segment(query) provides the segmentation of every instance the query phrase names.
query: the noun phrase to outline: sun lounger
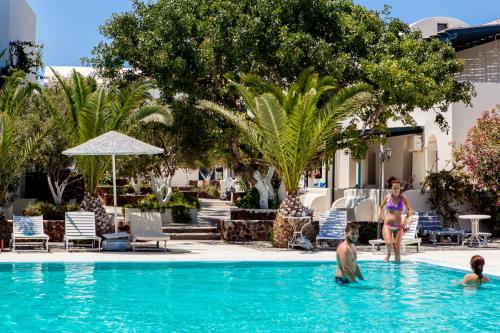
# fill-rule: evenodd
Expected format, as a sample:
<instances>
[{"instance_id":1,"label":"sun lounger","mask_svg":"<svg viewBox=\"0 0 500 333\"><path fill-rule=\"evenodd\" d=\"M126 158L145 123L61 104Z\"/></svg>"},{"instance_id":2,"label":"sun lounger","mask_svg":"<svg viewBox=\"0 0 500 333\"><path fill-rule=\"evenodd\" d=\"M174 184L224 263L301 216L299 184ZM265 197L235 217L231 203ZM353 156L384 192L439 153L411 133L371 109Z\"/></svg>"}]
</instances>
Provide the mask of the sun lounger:
<instances>
[{"instance_id":1,"label":"sun lounger","mask_svg":"<svg viewBox=\"0 0 500 333\"><path fill-rule=\"evenodd\" d=\"M132 246L134 253L136 249L136 241L154 241L158 242L163 241L165 246L164 247L164 251L167 251L166 244L169 239L170 241L170 235L162 232L162 224L161 217L160 213L154 212L142 212L138 213L132 213L129 215L130 219L130 226Z\"/></svg>"},{"instance_id":2,"label":"sun lounger","mask_svg":"<svg viewBox=\"0 0 500 333\"><path fill-rule=\"evenodd\" d=\"M336 240L343 240L345 237L345 230L347 223L347 211L343 210L331 210L331 211L324 213L320 215L319 226L319 233L316 239L316 246L320 246L321 241Z\"/></svg>"},{"instance_id":3,"label":"sun lounger","mask_svg":"<svg viewBox=\"0 0 500 333\"><path fill-rule=\"evenodd\" d=\"M15 252L16 247L23 246L32 246L41 245L45 251L48 251L48 246L49 236L44 233L43 222L43 216L25 216L13 215L13 231L11 239L11 249ZM24 240L21 242L16 242L19 240ZM25 241L30 241L28 242L24 242Z\"/></svg>"},{"instance_id":4,"label":"sun lounger","mask_svg":"<svg viewBox=\"0 0 500 333\"><path fill-rule=\"evenodd\" d=\"M460 229L444 228L442 225L437 212L433 211L426 212L418 212L419 217L419 221L418 232L421 236L429 236L429 241L433 243L434 246L438 244L450 244L448 243L438 242L438 239L441 239L446 236L454 237L458 238L456 244L460 245L465 235L465 231Z\"/></svg>"},{"instance_id":5,"label":"sun lounger","mask_svg":"<svg viewBox=\"0 0 500 333\"><path fill-rule=\"evenodd\" d=\"M404 234L401 243L401 247L402 251L401 252L404 256L406 253L406 245L416 245L417 251L418 253L420 249L421 239L417 237L417 229L419 221L419 215L413 215L409 228ZM380 247L380 246L385 244L385 241L382 239L378 239L376 240L370 240L369 242L372 247L372 251L374 255L375 253L376 247Z\"/></svg>"},{"instance_id":6,"label":"sun lounger","mask_svg":"<svg viewBox=\"0 0 500 333\"><path fill-rule=\"evenodd\" d=\"M100 251L101 245L101 238L96 235L95 220L95 216L93 212L66 212L65 217L65 229L64 242L66 250L69 250L70 241L75 241L92 240L92 248L93 250L96 240L98 244L97 250Z\"/></svg>"}]
</instances>

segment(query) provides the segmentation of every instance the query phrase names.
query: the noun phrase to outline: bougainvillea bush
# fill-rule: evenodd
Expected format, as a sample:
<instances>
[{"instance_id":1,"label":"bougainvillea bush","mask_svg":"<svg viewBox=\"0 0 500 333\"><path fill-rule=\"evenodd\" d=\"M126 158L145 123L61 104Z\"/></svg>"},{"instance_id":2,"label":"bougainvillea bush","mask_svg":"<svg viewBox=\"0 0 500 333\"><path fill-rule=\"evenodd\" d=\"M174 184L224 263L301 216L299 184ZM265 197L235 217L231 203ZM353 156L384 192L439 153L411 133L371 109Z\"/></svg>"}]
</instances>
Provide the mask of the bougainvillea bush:
<instances>
[{"instance_id":1,"label":"bougainvillea bush","mask_svg":"<svg viewBox=\"0 0 500 333\"><path fill-rule=\"evenodd\" d=\"M495 228L500 229L500 188L499 184L500 178L500 117L499 106L497 108L484 112L473 127L469 131L466 139L464 143L455 149L454 156L457 170L463 173L471 184L473 189L471 193L471 202L479 212L492 215L495 222Z\"/></svg>"}]
</instances>

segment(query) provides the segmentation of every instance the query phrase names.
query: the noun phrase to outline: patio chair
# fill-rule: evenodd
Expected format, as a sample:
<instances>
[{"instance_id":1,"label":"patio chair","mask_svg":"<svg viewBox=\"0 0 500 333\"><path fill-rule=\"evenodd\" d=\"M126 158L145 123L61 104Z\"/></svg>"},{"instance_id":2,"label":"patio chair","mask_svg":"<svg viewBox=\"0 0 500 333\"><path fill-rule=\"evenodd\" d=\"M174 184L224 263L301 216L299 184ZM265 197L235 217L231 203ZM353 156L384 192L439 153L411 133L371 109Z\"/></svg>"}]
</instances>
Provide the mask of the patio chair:
<instances>
[{"instance_id":1,"label":"patio chair","mask_svg":"<svg viewBox=\"0 0 500 333\"><path fill-rule=\"evenodd\" d=\"M433 211L426 212L418 212L419 220L418 233L422 236L428 236L431 243L435 246L439 244L448 244L450 243L438 242L438 238L442 239L443 237L448 236L453 237L457 237L457 241L456 245L460 245L465 235L465 231L460 229L446 228L443 227L437 212Z\"/></svg>"},{"instance_id":2,"label":"patio chair","mask_svg":"<svg viewBox=\"0 0 500 333\"><path fill-rule=\"evenodd\" d=\"M88 240L92 241L92 249L94 249L95 241L97 241L98 245L97 250L100 251L101 247L101 238L96 235L95 218L94 212L81 212L76 211L72 212L65 212L65 229L64 242L67 252L69 248L70 241L77 241Z\"/></svg>"},{"instance_id":3,"label":"patio chair","mask_svg":"<svg viewBox=\"0 0 500 333\"><path fill-rule=\"evenodd\" d=\"M137 213L132 213L129 215L130 219L130 227L132 246L134 253L136 249L136 241L156 241L159 248L159 241L164 241L164 251L167 252L166 244L169 239L170 241L170 235L162 232L162 225L161 214L157 212L141 212Z\"/></svg>"},{"instance_id":4,"label":"patio chair","mask_svg":"<svg viewBox=\"0 0 500 333\"><path fill-rule=\"evenodd\" d=\"M316 239L316 246L320 245L322 241L326 241L333 240L340 241L345 239L345 230L347 223L347 211L343 210L331 210L331 211L324 213L320 215L319 226L319 233Z\"/></svg>"},{"instance_id":5,"label":"patio chair","mask_svg":"<svg viewBox=\"0 0 500 333\"><path fill-rule=\"evenodd\" d=\"M409 229L405 231L401 243L401 250L402 255L406 255L406 245L416 245L417 252L421 251L420 250L421 240L422 239L417 237L417 230L419 222L419 215L412 215L412 221L410 222ZM376 247L380 247L380 246L385 244L385 241L382 239L377 239L375 240L370 240L369 242L372 247L372 251L374 255L375 253Z\"/></svg>"},{"instance_id":6,"label":"patio chair","mask_svg":"<svg viewBox=\"0 0 500 333\"><path fill-rule=\"evenodd\" d=\"M13 215L13 230L11 240L11 250L15 252L16 247L25 246L32 246L41 245L48 253L48 246L49 236L44 233L43 222L43 216L25 216ZM17 240L24 240L18 243ZM26 241L30 242L23 242Z\"/></svg>"}]
</instances>

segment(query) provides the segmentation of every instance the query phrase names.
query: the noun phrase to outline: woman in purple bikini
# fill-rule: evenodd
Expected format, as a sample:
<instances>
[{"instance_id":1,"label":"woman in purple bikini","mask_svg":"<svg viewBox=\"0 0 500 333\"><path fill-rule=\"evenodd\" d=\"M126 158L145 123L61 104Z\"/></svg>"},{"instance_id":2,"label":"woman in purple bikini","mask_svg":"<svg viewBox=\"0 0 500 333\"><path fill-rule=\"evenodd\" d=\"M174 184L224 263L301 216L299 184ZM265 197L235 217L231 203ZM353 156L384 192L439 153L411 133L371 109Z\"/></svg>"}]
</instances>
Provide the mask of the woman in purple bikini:
<instances>
[{"instance_id":1,"label":"woman in purple bikini","mask_svg":"<svg viewBox=\"0 0 500 333\"><path fill-rule=\"evenodd\" d=\"M378 218L379 222L384 221L382 232L385 243L387 247L387 254L384 261L388 262L391 255L392 249L394 249L395 259L396 264L400 262L400 248L401 242L404 232L409 226L413 214L413 210L407 198L401 194L401 182L397 179L391 180L392 193L385 197L378 210ZM384 206L387 206L388 214L383 219L382 214ZM406 206L407 212L405 220L402 219L402 214L404 206Z\"/></svg>"}]
</instances>

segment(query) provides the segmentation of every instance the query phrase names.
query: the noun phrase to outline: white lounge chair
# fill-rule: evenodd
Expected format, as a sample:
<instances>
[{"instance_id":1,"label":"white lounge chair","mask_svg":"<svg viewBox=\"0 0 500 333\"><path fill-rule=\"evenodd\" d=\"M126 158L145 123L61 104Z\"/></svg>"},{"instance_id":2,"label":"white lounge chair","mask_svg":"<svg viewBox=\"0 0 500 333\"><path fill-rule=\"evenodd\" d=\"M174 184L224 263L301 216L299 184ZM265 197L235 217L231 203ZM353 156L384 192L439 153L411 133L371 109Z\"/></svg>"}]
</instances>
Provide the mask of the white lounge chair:
<instances>
[{"instance_id":1,"label":"white lounge chair","mask_svg":"<svg viewBox=\"0 0 500 333\"><path fill-rule=\"evenodd\" d=\"M158 245L160 241L164 241L164 251L167 251L166 244L169 239L170 241L170 235L162 232L162 225L161 214L157 212L141 212L137 213L132 213L129 215L130 219L130 227L132 246L134 253L136 249L136 241L156 241Z\"/></svg>"},{"instance_id":2,"label":"white lounge chair","mask_svg":"<svg viewBox=\"0 0 500 333\"><path fill-rule=\"evenodd\" d=\"M421 238L417 238L417 233L418 221L419 217L418 214L412 215L412 220L410 224L409 228L404 234L401 243L402 255L406 255L406 245L416 245L417 251L418 253L420 249ZM369 242L372 247L372 251L374 255L377 246L378 247L385 244L385 241L382 239L375 240L370 240Z\"/></svg>"},{"instance_id":3,"label":"white lounge chair","mask_svg":"<svg viewBox=\"0 0 500 333\"><path fill-rule=\"evenodd\" d=\"M316 239L316 246L320 246L321 241L332 240L343 240L345 237L345 230L347 223L347 211L343 210L334 210L327 212L320 215L319 226L319 233Z\"/></svg>"},{"instance_id":4,"label":"white lounge chair","mask_svg":"<svg viewBox=\"0 0 500 333\"><path fill-rule=\"evenodd\" d=\"M16 250L16 246L28 246L43 245L44 250L48 252L48 246L49 236L44 233L43 222L43 216L25 216L13 215L13 231L11 239L11 250L14 251ZM21 242L17 243L18 240L29 240L29 242Z\"/></svg>"},{"instance_id":5,"label":"white lounge chair","mask_svg":"<svg viewBox=\"0 0 500 333\"><path fill-rule=\"evenodd\" d=\"M98 246L97 248L99 252L101 248L101 238L96 235L95 218L94 212L65 212L65 229L64 242L66 250L69 250L69 245L70 241L92 240L92 249L94 249L95 241L98 241Z\"/></svg>"}]
</instances>

